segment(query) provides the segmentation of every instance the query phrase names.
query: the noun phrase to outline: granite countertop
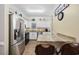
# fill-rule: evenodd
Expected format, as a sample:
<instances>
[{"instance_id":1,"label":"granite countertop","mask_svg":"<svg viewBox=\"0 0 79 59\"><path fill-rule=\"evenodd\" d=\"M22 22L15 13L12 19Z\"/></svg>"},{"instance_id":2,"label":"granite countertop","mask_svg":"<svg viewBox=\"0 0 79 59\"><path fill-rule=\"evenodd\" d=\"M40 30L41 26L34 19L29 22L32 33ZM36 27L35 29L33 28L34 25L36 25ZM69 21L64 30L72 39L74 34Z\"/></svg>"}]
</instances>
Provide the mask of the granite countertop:
<instances>
[{"instance_id":1,"label":"granite countertop","mask_svg":"<svg viewBox=\"0 0 79 59\"><path fill-rule=\"evenodd\" d=\"M26 29L26 32L45 32L45 29L43 28L38 29L37 27L37 29L33 29L29 28L31 29Z\"/></svg>"},{"instance_id":2,"label":"granite countertop","mask_svg":"<svg viewBox=\"0 0 79 59\"><path fill-rule=\"evenodd\" d=\"M56 35L49 33L45 33L47 34L39 35L37 41L42 41L55 42L67 42L72 43L70 42L75 42L75 38L73 38L65 36L60 35Z\"/></svg>"}]
</instances>

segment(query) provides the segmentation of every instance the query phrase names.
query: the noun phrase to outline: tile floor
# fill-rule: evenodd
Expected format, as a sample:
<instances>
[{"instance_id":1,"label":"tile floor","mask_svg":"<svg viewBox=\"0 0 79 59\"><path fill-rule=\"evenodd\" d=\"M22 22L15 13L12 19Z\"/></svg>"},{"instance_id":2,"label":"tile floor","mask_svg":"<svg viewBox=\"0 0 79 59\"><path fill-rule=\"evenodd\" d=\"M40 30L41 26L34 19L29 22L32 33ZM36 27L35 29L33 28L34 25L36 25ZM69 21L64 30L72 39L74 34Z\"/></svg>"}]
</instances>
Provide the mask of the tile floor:
<instances>
[{"instance_id":1,"label":"tile floor","mask_svg":"<svg viewBox=\"0 0 79 59\"><path fill-rule=\"evenodd\" d=\"M37 44L37 42L35 41L28 41L30 42L26 45L25 50L23 54L24 55L35 55L34 50L35 52L35 47Z\"/></svg>"}]
</instances>

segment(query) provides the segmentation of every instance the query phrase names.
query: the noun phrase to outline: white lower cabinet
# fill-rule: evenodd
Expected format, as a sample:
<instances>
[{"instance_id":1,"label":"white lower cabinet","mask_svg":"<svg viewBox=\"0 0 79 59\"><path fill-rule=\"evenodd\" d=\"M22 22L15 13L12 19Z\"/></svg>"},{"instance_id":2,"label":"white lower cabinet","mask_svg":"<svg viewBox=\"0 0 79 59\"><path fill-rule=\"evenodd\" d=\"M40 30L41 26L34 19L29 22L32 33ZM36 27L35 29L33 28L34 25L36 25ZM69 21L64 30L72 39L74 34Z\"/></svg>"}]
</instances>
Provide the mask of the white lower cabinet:
<instances>
[{"instance_id":1,"label":"white lower cabinet","mask_svg":"<svg viewBox=\"0 0 79 59\"><path fill-rule=\"evenodd\" d=\"M37 32L30 32L29 35L29 39L32 40L36 40L37 38Z\"/></svg>"}]
</instances>

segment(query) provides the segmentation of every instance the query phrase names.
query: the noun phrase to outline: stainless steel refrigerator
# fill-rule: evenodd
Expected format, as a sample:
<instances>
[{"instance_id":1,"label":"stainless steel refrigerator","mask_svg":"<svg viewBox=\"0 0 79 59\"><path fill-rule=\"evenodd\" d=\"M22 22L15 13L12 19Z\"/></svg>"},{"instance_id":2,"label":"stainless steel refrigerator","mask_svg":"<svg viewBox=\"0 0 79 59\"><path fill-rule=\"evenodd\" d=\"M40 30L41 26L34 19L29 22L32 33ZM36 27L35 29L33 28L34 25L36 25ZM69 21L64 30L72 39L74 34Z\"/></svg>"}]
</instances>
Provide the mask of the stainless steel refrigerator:
<instances>
[{"instance_id":1,"label":"stainless steel refrigerator","mask_svg":"<svg viewBox=\"0 0 79 59\"><path fill-rule=\"evenodd\" d=\"M9 16L9 54L16 55L18 55L23 54L25 47L25 33L24 29L25 29L24 21L23 17L20 16L14 13L10 13Z\"/></svg>"}]
</instances>

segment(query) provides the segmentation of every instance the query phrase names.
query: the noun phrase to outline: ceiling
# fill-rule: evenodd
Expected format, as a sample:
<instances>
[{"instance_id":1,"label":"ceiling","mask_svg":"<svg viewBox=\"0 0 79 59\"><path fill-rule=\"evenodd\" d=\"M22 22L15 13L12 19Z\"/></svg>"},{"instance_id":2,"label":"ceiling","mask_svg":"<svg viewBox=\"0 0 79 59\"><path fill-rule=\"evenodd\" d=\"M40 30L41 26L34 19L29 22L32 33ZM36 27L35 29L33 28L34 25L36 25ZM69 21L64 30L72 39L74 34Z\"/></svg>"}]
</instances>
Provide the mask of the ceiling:
<instances>
[{"instance_id":1,"label":"ceiling","mask_svg":"<svg viewBox=\"0 0 79 59\"><path fill-rule=\"evenodd\" d=\"M58 4L16 4L15 6L24 12L23 13L25 13L27 16L49 16L52 15L54 13L55 8L58 6ZM32 10L35 10L35 12L32 12ZM36 12L37 9L39 12ZM40 12L39 10L41 10ZM29 11L31 11L30 13ZM41 12L41 11L43 11Z\"/></svg>"}]
</instances>

